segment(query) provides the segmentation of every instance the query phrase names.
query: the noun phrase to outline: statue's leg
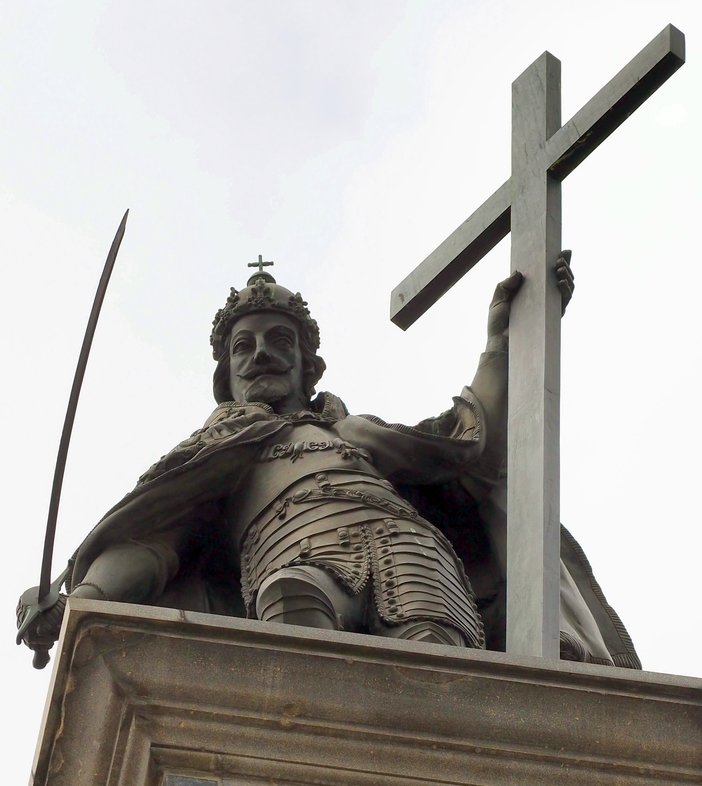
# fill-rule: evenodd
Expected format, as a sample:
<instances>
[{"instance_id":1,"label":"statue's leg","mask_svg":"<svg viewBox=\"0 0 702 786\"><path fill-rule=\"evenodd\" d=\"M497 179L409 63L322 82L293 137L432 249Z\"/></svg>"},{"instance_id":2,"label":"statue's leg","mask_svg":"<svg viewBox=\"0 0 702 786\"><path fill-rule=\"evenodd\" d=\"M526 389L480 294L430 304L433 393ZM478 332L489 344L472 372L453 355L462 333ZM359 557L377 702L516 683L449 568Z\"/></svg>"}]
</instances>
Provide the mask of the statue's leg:
<instances>
[{"instance_id":1,"label":"statue's leg","mask_svg":"<svg viewBox=\"0 0 702 786\"><path fill-rule=\"evenodd\" d=\"M71 596L94 599L134 603L147 603L155 599L162 593L167 581L177 573L179 561L176 552L166 540L162 542L144 542L130 541L112 546L100 554L91 565L82 581L71 591Z\"/></svg>"},{"instance_id":2,"label":"statue's leg","mask_svg":"<svg viewBox=\"0 0 702 786\"><path fill-rule=\"evenodd\" d=\"M361 618L364 602L362 596L351 596L323 569L312 566L290 566L277 571L262 582L256 600L256 615L260 620L332 630L353 630L357 628Z\"/></svg>"}]
</instances>

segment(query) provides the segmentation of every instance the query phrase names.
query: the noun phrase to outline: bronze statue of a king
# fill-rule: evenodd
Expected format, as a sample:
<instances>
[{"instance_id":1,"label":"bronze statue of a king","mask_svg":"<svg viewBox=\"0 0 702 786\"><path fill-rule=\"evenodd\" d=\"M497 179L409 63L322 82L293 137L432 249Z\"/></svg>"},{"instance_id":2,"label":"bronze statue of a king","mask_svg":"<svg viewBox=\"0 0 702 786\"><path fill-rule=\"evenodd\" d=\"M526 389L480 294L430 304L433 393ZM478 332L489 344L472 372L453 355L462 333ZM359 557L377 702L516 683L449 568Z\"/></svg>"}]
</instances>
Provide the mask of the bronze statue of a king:
<instances>
[{"instance_id":1,"label":"bronze statue of a king","mask_svg":"<svg viewBox=\"0 0 702 786\"><path fill-rule=\"evenodd\" d=\"M164 606L472 648L504 649L505 525L504 511L508 326L510 305L522 282L518 272L498 286L490 309L487 346L472 383L453 399L452 409L412 427L386 423L374 416L352 416L337 396L314 390L326 366L319 354L319 329L300 294L280 286L270 274L259 269L241 292L234 289L215 318L211 341L215 360L214 393L218 406L200 429L154 464L126 497L106 514L75 553L66 585L70 596ZM561 591L561 656L568 659L641 668L627 631L605 599L577 542L562 530ZM26 631L25 642L35 650L49 649L58 634L64 596ZM572 293L572 274L565 258L556 272L565 307Z\"/></svg>"}]
</instances>

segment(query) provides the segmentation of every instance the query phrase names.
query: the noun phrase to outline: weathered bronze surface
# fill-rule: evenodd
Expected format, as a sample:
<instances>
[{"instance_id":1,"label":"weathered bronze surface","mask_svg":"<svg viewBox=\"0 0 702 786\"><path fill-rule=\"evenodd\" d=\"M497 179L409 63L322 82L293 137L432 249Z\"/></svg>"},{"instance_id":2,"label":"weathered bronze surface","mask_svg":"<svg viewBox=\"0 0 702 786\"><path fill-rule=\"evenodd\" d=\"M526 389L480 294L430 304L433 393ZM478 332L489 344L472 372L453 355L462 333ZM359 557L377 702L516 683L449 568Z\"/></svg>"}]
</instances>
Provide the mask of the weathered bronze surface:
<instances>
[{"instance_id":1,"label":"weathered bronze surface","mask_svg":"<svg viewBox=\"0 0 702 786\"><path fill-rule=\"evenodd\" d=\"M67 584L71 597L157 605L396 638L478 648L504 649L504 495L508 328L511 303L523 280L517 272L497 287L490 309L487 346L473 381L446 412L412 427L349 415L342 401L331 393L313 394L326 365L318 354L319 330L300 294L290 292L259 268L243 291L232 290L224 308L216 314L211 340L215 360L214 393L218 406L203 428L181 443L143 474L135 488L103 518L76 552ZM641 667L625 630L605 600L577 543L564 531L562 568L562 656L568 659ZM551 283L566 305L574 289L568 254L564 254ZM46 647L47 635L58 635L57 625L46 614L24 637L31 647Z\"/></svg>"}]
</instances>

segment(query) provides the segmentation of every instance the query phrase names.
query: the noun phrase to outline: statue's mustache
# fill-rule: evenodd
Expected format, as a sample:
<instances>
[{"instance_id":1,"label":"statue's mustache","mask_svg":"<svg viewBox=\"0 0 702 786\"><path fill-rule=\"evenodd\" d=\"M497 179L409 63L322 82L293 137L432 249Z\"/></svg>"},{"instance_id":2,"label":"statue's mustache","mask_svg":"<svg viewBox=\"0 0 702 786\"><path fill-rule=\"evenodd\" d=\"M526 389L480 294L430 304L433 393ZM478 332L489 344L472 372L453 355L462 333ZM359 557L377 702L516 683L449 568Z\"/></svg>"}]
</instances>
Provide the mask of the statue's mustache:
<instances>
[{"instance_id":1,"label":"statue's mustache","mask_svg":"<svg viewBox=\"0 0 702 786\"><path fill-rule=\"evenodd\" d=\"M271 364L268 364L260 366L256 366L242 373L238 374L239 377L248 380L254 379L260 376L267 375L283 375L292 369L292 365L283 367Z\"/></svg>"}]
</instances>

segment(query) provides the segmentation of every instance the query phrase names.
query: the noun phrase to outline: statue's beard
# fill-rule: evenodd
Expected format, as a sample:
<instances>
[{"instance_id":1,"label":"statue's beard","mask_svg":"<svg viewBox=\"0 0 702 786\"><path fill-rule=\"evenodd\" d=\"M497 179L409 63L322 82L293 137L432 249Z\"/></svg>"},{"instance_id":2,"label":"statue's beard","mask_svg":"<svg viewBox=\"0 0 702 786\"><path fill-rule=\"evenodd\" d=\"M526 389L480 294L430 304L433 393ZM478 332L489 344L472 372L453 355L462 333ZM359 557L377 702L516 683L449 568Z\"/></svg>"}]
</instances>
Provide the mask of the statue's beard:
<instances>
[{"instance_id":1,"label":"statue's beard","mask_svg":"<svg viewBox=\"0 0 702 786\"><path fill-rule=\"evenodd\" d=\"M292 386L291 382L286 376L264 375L254 379L246 392L246 397L247 401L252 402L273 403L289 396L292 391Z\"/></svg>"}]
</instances>

